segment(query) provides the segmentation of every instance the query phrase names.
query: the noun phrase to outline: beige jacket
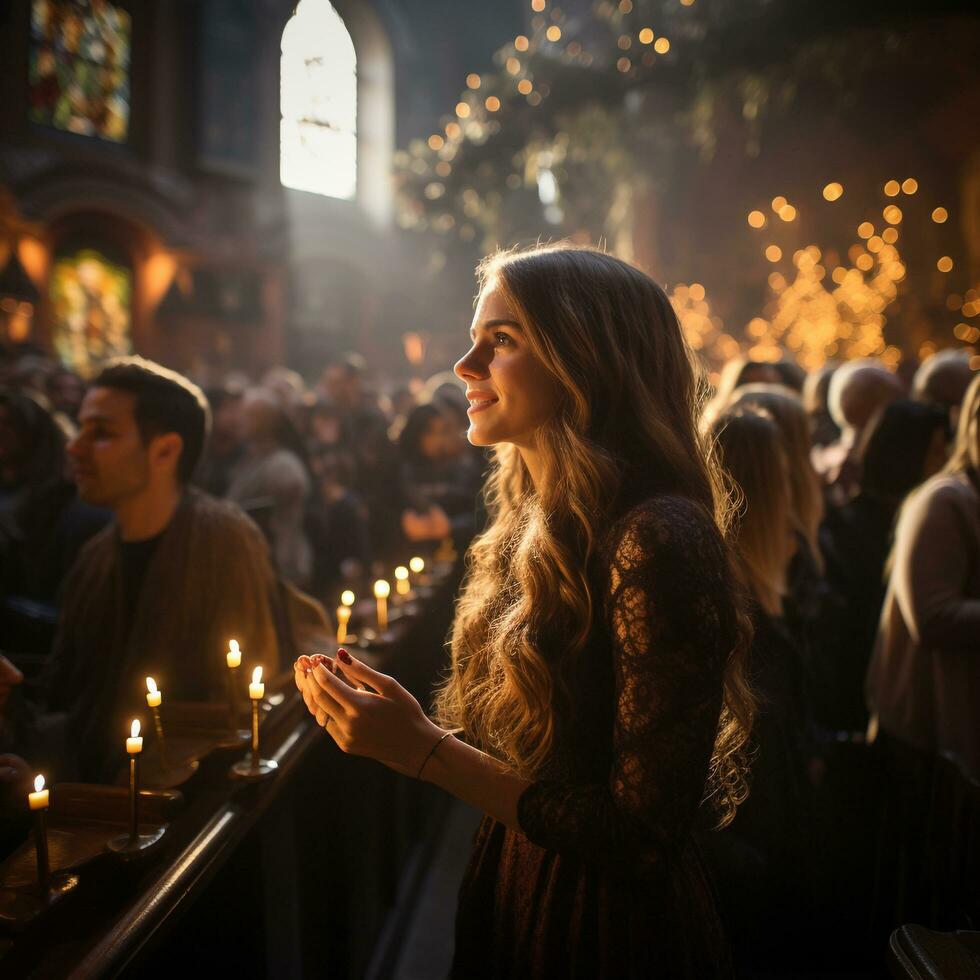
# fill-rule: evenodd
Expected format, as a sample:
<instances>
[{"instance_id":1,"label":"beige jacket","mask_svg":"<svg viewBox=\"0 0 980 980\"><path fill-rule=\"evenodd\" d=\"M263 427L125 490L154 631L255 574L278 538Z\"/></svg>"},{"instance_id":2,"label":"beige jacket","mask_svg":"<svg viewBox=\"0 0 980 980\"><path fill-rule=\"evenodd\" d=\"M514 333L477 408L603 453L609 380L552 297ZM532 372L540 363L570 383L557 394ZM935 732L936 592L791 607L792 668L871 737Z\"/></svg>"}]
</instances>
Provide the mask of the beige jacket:
<instances>
[{"instance_id":1,"label":"beige jacket","mask_svg":"<svg viewBox=\"0 0 980 980\"><path fill-rule=\"evenodd\" d=\"M980 496L967 474L934 477L907 498L898 523L893 567L867 681L868 703L882 729L926 751L948 754L956 759L968 774L980 779Z\"/></svg>"}]
</instances>

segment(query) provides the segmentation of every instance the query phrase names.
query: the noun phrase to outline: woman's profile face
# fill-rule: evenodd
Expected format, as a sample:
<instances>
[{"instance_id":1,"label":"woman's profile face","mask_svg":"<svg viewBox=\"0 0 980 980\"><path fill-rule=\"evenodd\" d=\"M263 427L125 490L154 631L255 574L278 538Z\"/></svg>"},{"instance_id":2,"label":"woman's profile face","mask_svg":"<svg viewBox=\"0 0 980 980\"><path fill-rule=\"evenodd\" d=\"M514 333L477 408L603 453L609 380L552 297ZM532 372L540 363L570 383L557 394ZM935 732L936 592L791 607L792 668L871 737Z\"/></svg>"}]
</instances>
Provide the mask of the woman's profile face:
<instances>
[{"instance_id":1,"label":"woman's profile face","mask_svg":"<svg viewBox=\"0 0 980 980\"><path fill-rule=\"evenodd\" d=\"M467 386L469 428L467 433L470 443L477 446L510 443L521 448L534 449L535 432L557 410L560 394L557 381L531 349L524 331L509 307L502 291L491 281L480 295L471 327L472 348L454 365L454 372Z\"/></svg>"}]
</instances>

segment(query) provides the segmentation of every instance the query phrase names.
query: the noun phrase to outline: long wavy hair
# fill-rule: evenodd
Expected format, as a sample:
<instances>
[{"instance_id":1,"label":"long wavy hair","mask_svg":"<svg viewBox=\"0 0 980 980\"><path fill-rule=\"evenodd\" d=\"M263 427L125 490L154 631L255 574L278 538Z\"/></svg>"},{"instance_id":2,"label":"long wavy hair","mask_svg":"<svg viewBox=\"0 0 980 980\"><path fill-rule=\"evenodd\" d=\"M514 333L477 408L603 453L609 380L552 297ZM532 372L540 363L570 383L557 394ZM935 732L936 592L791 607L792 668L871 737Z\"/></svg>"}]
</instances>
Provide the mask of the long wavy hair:
<instances>
[{"instance_id":1,"label":"long wavy hair","mask_svg":"<svg viewBox=\"0 0 980 980\"><path fill-rule=\"evenodd\" d=\"M527 779L539 774L553 751L559 712L567 706L566 667L584 651L598 608L586 574L592 558L598 554L611 523L631 505L659 492L675 493L697 503L725 534L732 508L724 477L695 425L707 387L686 344L664 290L637 269L601 251L564 244L493 254L478 267L479 289L500 288L531 349L556 380L560 401L552 417L536 431L536 447L543 464L537 489L516 446L497 445L484 491L491 522L467 552L467 579L457 605L449 676L436 692L433 714L444 724L461 729L470 740ZM746 679L745 659L752 629L738 602L738 638L726 661L722 709L705 794L723 826L747 793L744 746L752 724L754 701ZM539 646L536 638L544 632L562 642Z\"/></svg>"}]
</instances>

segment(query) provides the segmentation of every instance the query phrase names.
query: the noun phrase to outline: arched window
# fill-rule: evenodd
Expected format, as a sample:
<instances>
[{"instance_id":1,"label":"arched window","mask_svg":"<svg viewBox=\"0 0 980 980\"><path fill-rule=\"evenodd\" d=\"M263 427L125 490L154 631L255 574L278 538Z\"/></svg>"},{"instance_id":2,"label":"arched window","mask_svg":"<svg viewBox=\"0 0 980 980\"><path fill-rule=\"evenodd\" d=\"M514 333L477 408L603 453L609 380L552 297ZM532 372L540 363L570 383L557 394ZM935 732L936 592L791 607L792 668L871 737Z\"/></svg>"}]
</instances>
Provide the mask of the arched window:
<instances>
[{"instance_id":1,"label":"arched window","mask_svg":"<svg viewBox=\"0 0 980 980\"><path fill-rule=\"evenodd\" d=\"M357 187L357 64L354 46L344 22L328 0L303 0L283 32L281 50L281 147L280 178L284 186L342 199L354 199Z\"/></svg>"}]
</instances>

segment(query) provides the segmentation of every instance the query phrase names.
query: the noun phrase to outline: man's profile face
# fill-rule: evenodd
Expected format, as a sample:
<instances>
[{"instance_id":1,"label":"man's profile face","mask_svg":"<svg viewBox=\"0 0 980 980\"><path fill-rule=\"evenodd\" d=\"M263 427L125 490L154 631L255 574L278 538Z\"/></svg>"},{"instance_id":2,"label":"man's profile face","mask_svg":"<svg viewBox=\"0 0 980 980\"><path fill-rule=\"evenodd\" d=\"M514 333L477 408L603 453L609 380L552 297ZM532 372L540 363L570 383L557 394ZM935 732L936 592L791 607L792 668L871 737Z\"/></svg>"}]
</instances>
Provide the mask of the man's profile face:
<instances>
[{"instance_id":1,"label":"man's profile face","mask_svg":"<svg viewBox=\"0 0 980 980\"><path fill-rule=\"evenodd\" d=\"M114 509L124 500L142 491L148 486L150 474L148 447L143 444L134 414L135 396L129 392L103 387L94 387L87 392L80 407L78 435L67 445L72 474L77 485L80 498L89 503Z\"/></svg>"}]
</instances>

